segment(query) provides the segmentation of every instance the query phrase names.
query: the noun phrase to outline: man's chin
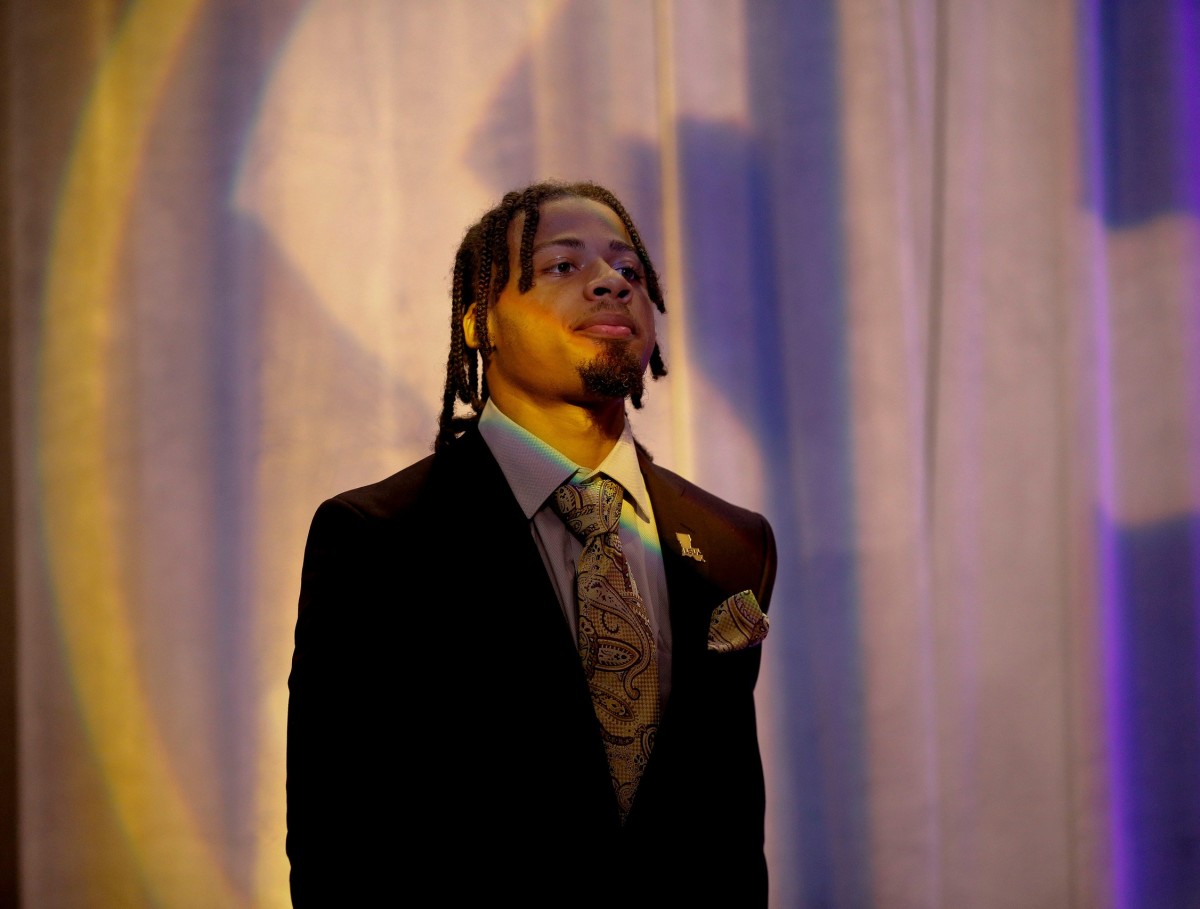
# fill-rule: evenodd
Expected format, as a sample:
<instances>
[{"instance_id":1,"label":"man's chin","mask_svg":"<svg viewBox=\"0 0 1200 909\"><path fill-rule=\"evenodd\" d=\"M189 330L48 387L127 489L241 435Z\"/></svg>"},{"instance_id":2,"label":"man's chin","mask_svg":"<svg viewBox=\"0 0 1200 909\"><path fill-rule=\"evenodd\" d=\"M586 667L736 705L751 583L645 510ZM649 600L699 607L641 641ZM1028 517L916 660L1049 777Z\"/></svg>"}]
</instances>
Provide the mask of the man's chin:
<instances>
[{"instance_id":1,"label":"man's chin","mask_svg":"<svg viewBox=\"0 0 1200 909\"><path fill-rule=\"evenodd\" d=\"M644 391L645 366L626 343L608 344L606 352L578 368L585 392L603 398L633 398L639 401Z\"/></svg>"}]
</instances>

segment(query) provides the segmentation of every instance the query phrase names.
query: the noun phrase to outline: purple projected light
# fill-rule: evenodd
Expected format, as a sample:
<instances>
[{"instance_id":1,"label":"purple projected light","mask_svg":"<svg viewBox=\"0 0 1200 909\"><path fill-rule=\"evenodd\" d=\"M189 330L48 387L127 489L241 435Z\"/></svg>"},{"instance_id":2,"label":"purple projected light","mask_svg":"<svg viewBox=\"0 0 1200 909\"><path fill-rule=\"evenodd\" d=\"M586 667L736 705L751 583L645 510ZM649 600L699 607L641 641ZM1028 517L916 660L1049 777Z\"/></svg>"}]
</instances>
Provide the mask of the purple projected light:
<instances>
[{"instance_id":1,"label":"purple projected light","mask_svg":"<svg viewBox=\"0 0 1200 909\"><path fill-rule=\"evenodd\" d=\"M1200 755L1200 681L1196 676L1200 591L1200 518L1187 495L1159 516L1130 523L1119 505L1140 476L1163 465L1121 461L1117 448L1134 450L1147 431L1120 411L1114 389L1118 370L1126 365L1129 337L1113 335L1116 311L1180 319L1193 341L1197 335L1194 257L1162 245L1164 236L1190 242L1186 221L1200 214L1200 123L1200 31L1195 0L1158 0L1133 6L1116 0L1091 0L1080 7L1080 92L1087 202L1096 213L1092 297L1098 501L1096 505L1096 597L1101 619L1108 766L1112 897L1116 909L1190 906L1200 886L1200 792L1195 784ZM1125 280L1134 266L1107 255L1118 243L1140 266L1185 276L1167 298L1113 297L1118 293L1145 293ZM1187 451L1163 454L1163 464L1179 456L1195 478L1199 435L1195 408L1164 412L1164 418L1188 427ZM1194 397L1196 344L1163 353L1164 357L1181 358Z\"/></svg>"}]
</instances>

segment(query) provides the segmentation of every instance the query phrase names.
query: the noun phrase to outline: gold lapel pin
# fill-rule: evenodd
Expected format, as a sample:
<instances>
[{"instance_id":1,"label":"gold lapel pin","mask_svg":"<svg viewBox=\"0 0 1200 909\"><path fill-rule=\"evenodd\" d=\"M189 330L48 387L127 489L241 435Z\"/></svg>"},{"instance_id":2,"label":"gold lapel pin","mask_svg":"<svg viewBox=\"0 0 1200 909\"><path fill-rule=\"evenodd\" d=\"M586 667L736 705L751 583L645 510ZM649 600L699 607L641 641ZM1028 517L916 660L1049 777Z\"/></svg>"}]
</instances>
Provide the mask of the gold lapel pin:
<instances>
[{"instance_id":1,"label":"gold lapel pin","mask_svg":"<svg viewBox=\"0 0 1200 909\"><path fill-rule=\"evenodd\" d=\"M704 562L704 557L701 551L698 547L693 546L690 534L675 533L681 547L681 552L683 556L692 558L699 562Z\"/></svg>"}]
</instances>

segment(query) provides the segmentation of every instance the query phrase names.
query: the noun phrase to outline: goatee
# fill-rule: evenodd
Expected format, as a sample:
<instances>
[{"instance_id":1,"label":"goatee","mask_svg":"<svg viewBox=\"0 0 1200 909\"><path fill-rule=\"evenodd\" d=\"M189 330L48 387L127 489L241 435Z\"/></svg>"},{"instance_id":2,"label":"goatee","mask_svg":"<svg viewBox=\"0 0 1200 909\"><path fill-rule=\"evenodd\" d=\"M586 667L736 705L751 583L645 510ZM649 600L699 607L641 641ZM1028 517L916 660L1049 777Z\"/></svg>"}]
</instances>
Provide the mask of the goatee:
<instances>
[{"instance_id":1,"label":"goatee","mask_svg":"<svg viewBox=\"0 0 1200 909\"><path fill-rule=\"evenodd\" d=\"M605 343L605 351L595 359L579 367L579 372L585 391L596 396L611 398L631 398L639 405L644 392L644 376L645 368L626 342L612 341Z\"/></svg>"}]
</instances>

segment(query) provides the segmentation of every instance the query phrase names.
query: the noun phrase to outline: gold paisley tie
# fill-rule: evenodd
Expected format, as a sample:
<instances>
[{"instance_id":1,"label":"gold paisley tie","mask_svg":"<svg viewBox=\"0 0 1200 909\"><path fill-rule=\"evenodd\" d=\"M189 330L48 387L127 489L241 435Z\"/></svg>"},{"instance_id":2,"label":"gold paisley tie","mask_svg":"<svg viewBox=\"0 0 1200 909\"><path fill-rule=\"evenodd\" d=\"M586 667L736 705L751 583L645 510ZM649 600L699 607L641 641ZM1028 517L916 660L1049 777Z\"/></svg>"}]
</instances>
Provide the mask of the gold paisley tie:
<instances>
[{"instance_id":1,"label":"gold paisley tie","mask_svg":"<svg viewBox=\"0 0 1200 909\"><path fill-rule=\"evenodd\" d=\"M622 823L627 817L652 747L659 720L658 666L653 633L617 533L624 488L610 478L597 475L583 484L566 483L555 491L554 504L569 529L583 544L577 572L578 645L595 712L600 724Z\"/></svg>"}]
</instances>

